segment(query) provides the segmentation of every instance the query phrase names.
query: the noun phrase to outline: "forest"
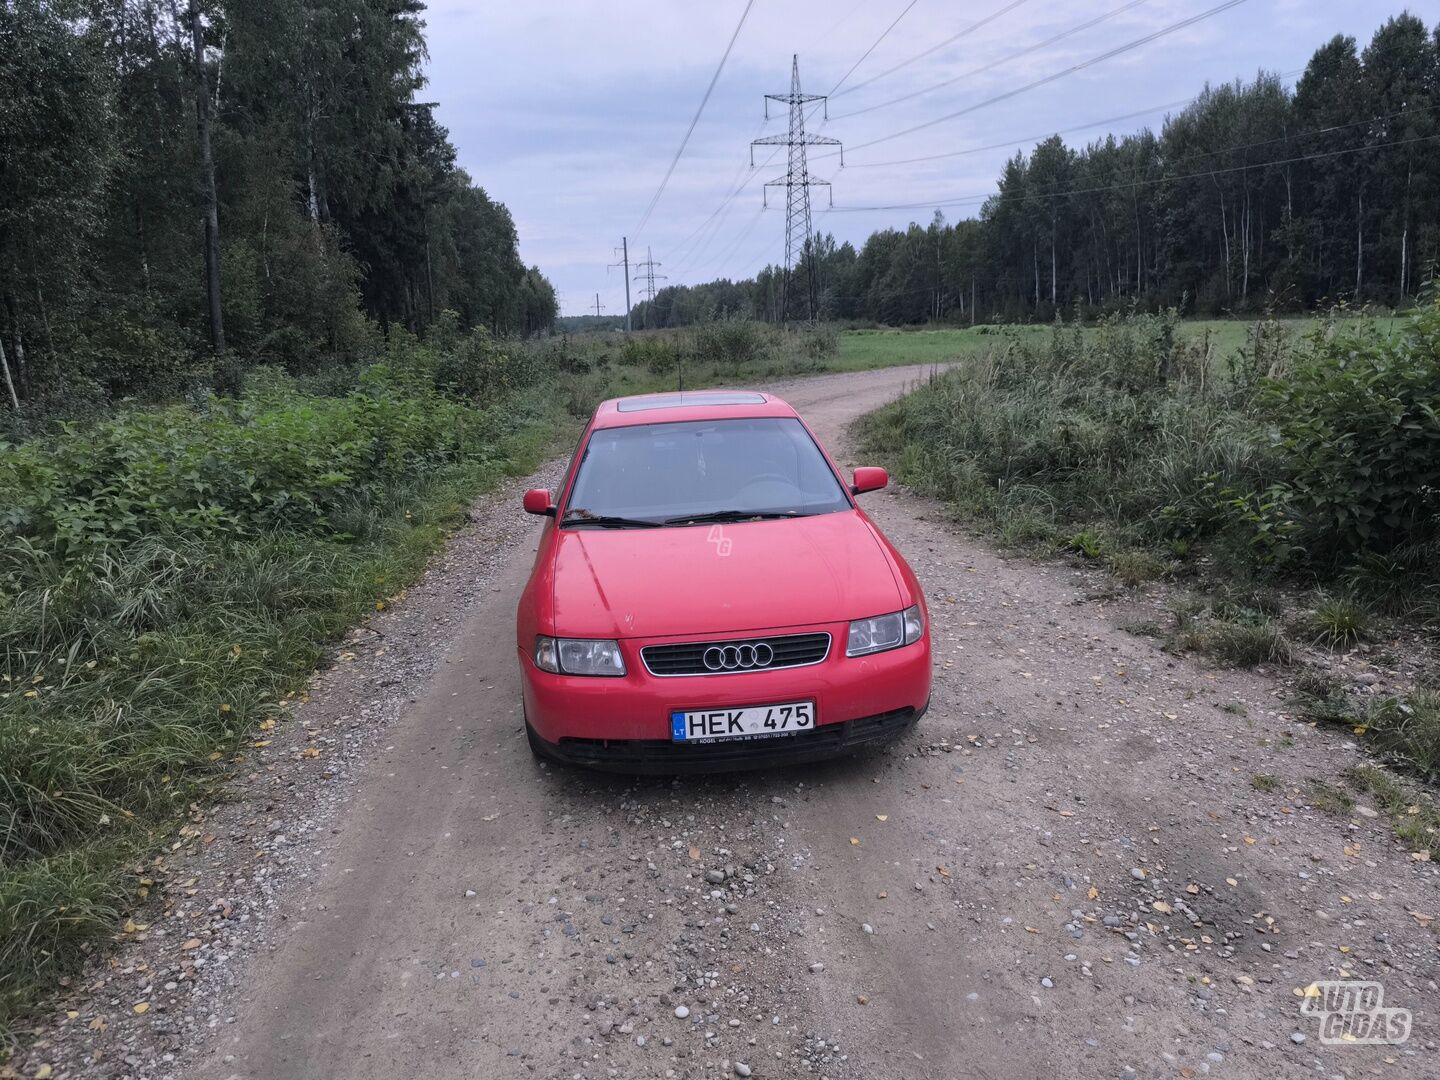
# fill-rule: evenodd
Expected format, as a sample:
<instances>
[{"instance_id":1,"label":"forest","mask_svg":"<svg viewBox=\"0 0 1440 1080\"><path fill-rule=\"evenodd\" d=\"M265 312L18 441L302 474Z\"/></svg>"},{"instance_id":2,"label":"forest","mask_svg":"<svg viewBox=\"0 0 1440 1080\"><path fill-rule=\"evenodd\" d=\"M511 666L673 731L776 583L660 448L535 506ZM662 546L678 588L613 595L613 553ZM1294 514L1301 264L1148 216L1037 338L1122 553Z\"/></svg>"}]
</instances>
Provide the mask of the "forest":
<instances>
[{"instance_id":1,"label":"forest","mask_svg":"<svg viewBox=\"0 0 1440 1080\"><path fill-rule=\"evenodd\" d=\"M946 222L944 201L912 205L917 212L934 211L929 224L874 232L859 249L820 232L797 273L791 315L809 316L807 280L812 262L817 276L817 317L892 324L1050 320L1059 312L1094 315L1113 310L1176 308L1188 316L1370 305L1397 308L1412 304L1440 253L1440 26L1428 29L1420 18L1403 13L1383 24L1363 50L1352 37L1337 36L1316 50L1292 90L1274 73L1205 89L1159 128L1071 147L1057 134L1007 162L977 218ZM637 310L637 325L670 326L730 316L776 319L783 288L783 268L769 265L753 279L666 288Z\"/></svg>"},{"instance_id":2,"label":"forest","mask_svg":"<svg viewBox=\"0 0 1440 1080\"><path fill-rule=\"evenodd\" d=\"M555 291L539 270L520 261L512 216L456 165L456 151L421 92L426 44L419 0L188 0L0 0L0 401L0 415L79 414L123 398L170 400L199 387L224 387L258 364L273 364L302 375L371 356L381 331L397 326L420 335L448 309L461 326L514 336L549 330L556 313Z\"/></svg>"}]
</instances>

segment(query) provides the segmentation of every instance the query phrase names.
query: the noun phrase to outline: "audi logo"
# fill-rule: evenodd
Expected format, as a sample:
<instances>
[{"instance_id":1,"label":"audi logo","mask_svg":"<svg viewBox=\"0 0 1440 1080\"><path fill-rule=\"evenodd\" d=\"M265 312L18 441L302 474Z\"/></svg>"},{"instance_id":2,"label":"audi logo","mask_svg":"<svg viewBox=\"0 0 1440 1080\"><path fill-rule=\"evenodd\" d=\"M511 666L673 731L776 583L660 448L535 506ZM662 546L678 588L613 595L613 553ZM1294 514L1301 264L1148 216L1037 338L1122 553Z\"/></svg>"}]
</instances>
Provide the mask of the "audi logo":
<instances>
[{"instance_id":1,"label":"audi logo","mask_svg":"<svg viewBox=\"0 0 1440 1080\"><path fill-rule=\"evenodd\" d=\"M765 642L734 645L714 646L706 649L702 657L705 667L711 671L730 671L768 667L774 659L773 649Z\"/></svg>"}]
</instances>

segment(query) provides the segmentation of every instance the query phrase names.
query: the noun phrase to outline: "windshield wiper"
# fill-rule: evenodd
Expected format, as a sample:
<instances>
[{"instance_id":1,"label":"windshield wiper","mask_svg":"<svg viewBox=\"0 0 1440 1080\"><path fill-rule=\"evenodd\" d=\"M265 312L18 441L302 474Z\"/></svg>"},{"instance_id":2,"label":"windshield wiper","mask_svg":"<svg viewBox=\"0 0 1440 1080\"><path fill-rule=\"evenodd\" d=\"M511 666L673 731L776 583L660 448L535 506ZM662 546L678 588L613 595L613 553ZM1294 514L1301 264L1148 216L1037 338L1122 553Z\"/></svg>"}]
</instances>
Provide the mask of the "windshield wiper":
<instances>
[{"instance_id":1,"label":"windshield wiper","mask_svg":"<svg viewBox=\"0 0 1440 1080\"><path fill-rule=\"evenodd\" d=\"M663 524L670 525L689 523L707 523L769 519L790 518L808 516L797 511L751 511L731 509L669 518L664 520Z\"/></svg>"},{"instance_id":2,"label":"windshield wiper","mask_svg":"<svg viewBox=\"0 0 1440 1080\"><path fill-rule=\"evenodd\" d=\"M601 527L624 528L654 528L662 526L661 522L645 519L638 519L609 515L596 515L587 510L577 510L567 514L561 521L561 525L592 525Z\"/></svg>"}]
</instances>

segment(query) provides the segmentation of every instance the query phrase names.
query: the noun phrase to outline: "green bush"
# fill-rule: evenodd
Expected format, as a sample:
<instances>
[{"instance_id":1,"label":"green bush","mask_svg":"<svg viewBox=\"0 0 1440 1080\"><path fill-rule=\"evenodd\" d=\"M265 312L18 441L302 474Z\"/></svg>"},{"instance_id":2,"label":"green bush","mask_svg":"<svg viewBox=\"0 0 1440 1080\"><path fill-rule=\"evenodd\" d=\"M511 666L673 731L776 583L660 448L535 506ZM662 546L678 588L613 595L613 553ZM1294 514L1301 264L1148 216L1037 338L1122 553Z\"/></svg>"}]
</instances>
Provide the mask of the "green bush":
<instances>
[{"instance_id":1,"label":"green bush","mask_svg":"<svg viewBox=\"0 0 1440 1080\"><path fill-rule=\"evenodd\" d=\"M1024 519L1029 536L1104 536L1108 560L1128 550L1169 550L1190 559L1191 571L1240 580L1281 574L1347 582L1355 592L1385 591L1387 607L1440 613L1440 305L1432 301L1405 321L1403 331L1389 338L1378 330L1326 330L1298 343L1276 322L1258 322L1225 373L1211 369L1206 349L1181 336L1174 313L1114 317L1090 331L1058 322L1047 338L1005 331L993 352L953 370L867 420L863 431L871 449L889 458L901 478L962 507L1009 535L1013 521Z\"/></svg>"},{"instance_id":2,"label":"green bush","mask_svg":"<svg viewBox=\"0 0 1440 1080\"><path fill-rule=\"evenodd\" d=\"M115 932L127 865L154 843L155 833L203 793L227 758L320 661L326 643L418 572L448 522L497 471L532 465L560 421L547 386L507 394L486 410L442 397L422 378L413 392L396 389L426 372L433 353L408 356L398 346L382 370L365 372L362 389L340 398L306 395L295 378L276 369L252 370L246 398L122 413L84 430L74 425L0 453L0 967L0 1029L92 943Z\"/></svg>"},{"instance_id":3,"label":"green bush","mask_svg":"<svg viewBox=\"0 0 1440 1080\"><path fill-rule=\"evenodd\" d=\"M775 348L774 331L769 327L749 319L737 318L724 318L700 324L694 331L694 353L698 361L723 367L734 368L756 364L767 358Z\"/></svg>"},{"instance_id":4,"label":"green bush","mask_svg":"<svg viewBox=\"0 0 1440 1080\"><path fill-rule=\"evenodd\" d=\"M1440 538L1440 341L1440 300L1439 296L1407 318L1403 332L1391 338L1351 328L1314 335L1282 378L1266 381L1262 403L1286 453L1295 510L1311 557L1338 560L1362 551L1381 552Z\"/></svg>"}]
</instances>

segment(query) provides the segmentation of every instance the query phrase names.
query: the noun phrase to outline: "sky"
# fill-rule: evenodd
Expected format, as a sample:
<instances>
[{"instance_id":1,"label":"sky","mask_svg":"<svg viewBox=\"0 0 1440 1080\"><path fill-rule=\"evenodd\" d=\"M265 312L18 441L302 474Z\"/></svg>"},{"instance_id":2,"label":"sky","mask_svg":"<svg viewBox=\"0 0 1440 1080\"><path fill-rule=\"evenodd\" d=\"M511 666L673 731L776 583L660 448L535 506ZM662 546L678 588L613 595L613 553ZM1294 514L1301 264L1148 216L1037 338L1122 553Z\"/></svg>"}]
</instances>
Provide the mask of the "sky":
<instances>
[{"instance_id":1,"label":"sky","mask_svg":"<svg viewBox=\"0 0 1440 1080\"><path fill-rule=\"evenodd\" d=\"M833 184L812 190L815 229L859 246L873 230L930 221L933 201L975 198L944 208L948 220L977 215L1005 160L1057 131L1073 146L1159 124L1208 84L1252 78L1262 69L1294 81L1314 50L1338 32L1364 43L1404 5L1364 0L1248 0L1199 22L1031 89L1025 87L1218 6L1216 0L754 0L718 82L653 212L650 206L745 8L747 0L533 0L508 4L473 0L428 0L429 84L426 90L473 180L511 209L523 258L549 276L560 293L562 315L593 313L597 294L607 316L625 311L625 274L613 264L627 235L632 264L653 253L658 285L747 277L784 256L785 190L772 187L763 206L763 182L785 177L785 152L759 148L750 168L750 140L787 131L786 106L772 102L766 123L764 94L789 92L792 56L797 56L803 92L831 95L823 111L809 116L806 130L841 140L846 150L843 170L833 148L811 150L810 173Z\"/></svg>"}]
</instances>

